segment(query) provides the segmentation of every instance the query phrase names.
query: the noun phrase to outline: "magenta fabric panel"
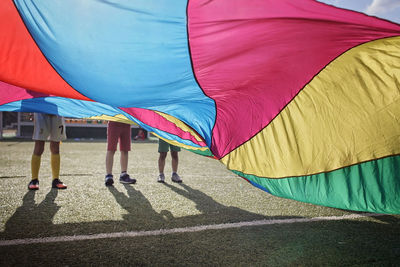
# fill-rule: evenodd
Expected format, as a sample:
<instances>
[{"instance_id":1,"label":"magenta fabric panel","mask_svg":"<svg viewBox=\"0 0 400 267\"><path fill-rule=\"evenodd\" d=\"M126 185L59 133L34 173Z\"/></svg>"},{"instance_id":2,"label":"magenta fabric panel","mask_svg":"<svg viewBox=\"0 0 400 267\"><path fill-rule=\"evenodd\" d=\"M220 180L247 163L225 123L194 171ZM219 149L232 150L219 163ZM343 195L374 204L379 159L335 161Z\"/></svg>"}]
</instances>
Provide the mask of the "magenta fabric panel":
<instances>
[{"instance_id":1,"label":"magenta fabric panel","mask_svg":"<svg viewBox=\"0 0 400 267\"><path fill-rule=\"evenodd\" d=\"M330 62L344 52L358 45L372 40L399 35L400 25L351 11L339 9L311 0L263 0L234 0L228 1L190 0L188 7L188 24L189 40L195 76L206 95L215 100L217 109L216 123L214 127L211 150L217 158L221 158L253 136L267 125L313 77Z\"/></svg>"},{"instance_id":2,"label":"magenta fabric panel","mask_svg":"<svg viewBox=\"0 0 400 267\"><path fill-rule=\"evenodd\" d=\"M0 101L0 105L26 99L29 99L38 97L42 97L51 96L49 95L32 91L19 87L0 81L0 94L1 96Z\"/></svg>"},{"instance_id":3,"label":"magenta fabric panel","mask_svg":"<svg viewBox=\"0 0 400 267\"><path fill-rule=\"evenodd\" d=\"M190 133L184 131L171 122L166 119L158 114L154 111L145 109L137 108L119 108L136 118L140 121L149 126L178 136L182 139L188 140L203 147L207 147L207 144L203 141L199 141L194 138Z\"/></svg>"}]
</instances>

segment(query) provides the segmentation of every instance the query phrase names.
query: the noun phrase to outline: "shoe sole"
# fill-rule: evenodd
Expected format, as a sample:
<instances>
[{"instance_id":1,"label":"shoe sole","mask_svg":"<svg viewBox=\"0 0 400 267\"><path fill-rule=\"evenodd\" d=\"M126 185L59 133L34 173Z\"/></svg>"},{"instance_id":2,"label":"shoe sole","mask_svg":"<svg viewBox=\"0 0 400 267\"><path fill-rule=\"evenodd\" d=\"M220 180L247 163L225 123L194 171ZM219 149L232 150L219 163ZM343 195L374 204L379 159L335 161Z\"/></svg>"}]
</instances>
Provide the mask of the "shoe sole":
<instances>
[{"instance_id":1,"label":"shoe sole","mask_svg":"<svg viewBox=\"0 0 400 267\"><path fill-rule=\"evenodd\" d=\"M172 182L178 183L182 183L182 180L178 181L176 181L172 180Z\"/></svg>"},{"instance_id":2,"label":"shoe sole","mask_svg":"<svg viewBox=\"0 0 400 267\"><path fill-rule=\"evenodd\" d=\"M29 190L39 190L39 188L38 187L34 188L30 188L28 187Z\"/></svg>"},{"instance_id":3,"label":"shoe sole","mask_svg":"<svg viewBox=\"0 0 400 267\"><path fill-rule=\"evenodd\" d=\"M53 187L51 188L62 190L67 189L67 187Z\"/></svg>"},{"instance_id":4,"label":"shoe sole","mask_svg":"<svg viewBox=\"0 0 400 267\"><path fill-rule=\"evenodd\" d=\"M156 182L161 183L165 183L165 181L163 180L159 180Z\"/></svg>"},{"instance_id":5,"label":"shoe sole","mask_svg":"<svg viewBox=\"0 0 400 267\"><path fill-rule=\"evenodd\" d=\"M106 184L104 185L108 186L112 186L114 182L115 181L108 181L104 183Z\"/></svg>"}]
</instances>

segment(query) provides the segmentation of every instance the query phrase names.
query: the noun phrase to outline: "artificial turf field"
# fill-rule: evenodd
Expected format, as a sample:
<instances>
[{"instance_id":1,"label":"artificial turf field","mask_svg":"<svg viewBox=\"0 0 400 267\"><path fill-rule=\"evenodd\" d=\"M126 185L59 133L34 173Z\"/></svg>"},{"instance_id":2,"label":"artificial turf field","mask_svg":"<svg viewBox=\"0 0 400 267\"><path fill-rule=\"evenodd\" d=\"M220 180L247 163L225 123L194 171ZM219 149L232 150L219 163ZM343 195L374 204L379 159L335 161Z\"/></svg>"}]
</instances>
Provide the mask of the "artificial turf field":
<instances>
[{"instance_id":1,"label":"artificial turf field","mask_svg":"<svg viewBox=\"0 0 400 267\"><path fill-rule=\"evenodd\" d=\"M30 179L30 160L34 142L11 140L2 140L0 146L0 266L221 266L400 266L400 215L367 214L319 206L276 197L254 187L229 171L218 161L185 151L180 152L179 173L184 181L181 185L170 182L170 155L167 159L165 184L157 183L157 144L153 142L134 142L129 157L129 173L139 181L133 185L123 185L117 182L111 187L104 186L106 142L64 142L61 146L61 180L68 185L68 189L60 191L51 188L51 175L48 143L45 148L40 173L40 191L27 191L27 185ZM114 160L114 175L118 176L119 166L118 151Z\"/></svg>"}]
</instances>

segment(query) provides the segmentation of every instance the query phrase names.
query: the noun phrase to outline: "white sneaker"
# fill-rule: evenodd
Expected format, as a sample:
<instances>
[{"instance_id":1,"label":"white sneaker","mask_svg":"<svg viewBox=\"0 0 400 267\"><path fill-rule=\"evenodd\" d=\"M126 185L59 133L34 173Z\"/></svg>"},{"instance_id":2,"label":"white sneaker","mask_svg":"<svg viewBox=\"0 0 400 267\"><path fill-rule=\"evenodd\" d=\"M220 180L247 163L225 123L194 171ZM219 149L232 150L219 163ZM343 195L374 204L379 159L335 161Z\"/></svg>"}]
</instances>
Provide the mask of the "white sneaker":
<instances>
[{"instance_id":1,"label":"white sneaker","mask_svg":"<svg viewBox=\"0 0 400 267\"><path fill-rule=\"evenodd\" d=\"M165 181L165 178L164 174L160 174L158 177L158 178L157 182L162 183L166 182Z\"/></svg>"},{"instance_id":2,"label":"white sneaker","mask_svg":"<svg viewBox=\"0 0 400 267\"><path fill-rule=\"evenodd\" d=\"M171 178L172 182L181 183L182 181L180 177L177 173L173 173Z\"/></svg>"}]
</instances>

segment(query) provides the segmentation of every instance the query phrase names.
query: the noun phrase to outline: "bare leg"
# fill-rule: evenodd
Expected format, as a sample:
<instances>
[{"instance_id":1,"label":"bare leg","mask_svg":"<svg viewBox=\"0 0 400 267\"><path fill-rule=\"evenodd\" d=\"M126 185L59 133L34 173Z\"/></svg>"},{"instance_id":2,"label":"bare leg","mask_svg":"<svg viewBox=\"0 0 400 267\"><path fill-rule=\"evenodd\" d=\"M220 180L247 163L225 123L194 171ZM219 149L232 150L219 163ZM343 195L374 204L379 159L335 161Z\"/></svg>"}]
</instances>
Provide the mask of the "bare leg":
<instances>
[{"instance_id":1,"label":"bare leg","mask_svg":"<svg viewBox=\"0 0 400 267\"><path fill-rule=\"evenodd\" d=\"M167 152L159 152L159 157L158 161L159 173L162 174L164 173L165 161L167 156Z\"/></svg>"},{"instance_id":2,"label":"bare leg","mask_svg":"<svg viewBox=\"0 0 400 267\"><path fill-rule=\"evenodd\" d=\"M106 156L106 170L107 174L112 174L113 164L115 151L112 151L108 150Z\"/></svg>"},{"instance_id":3,"label":"bare leg","mask_svg":"<svg viewBox=\"0 0 400 267\"><path fill-rule=\"evenodd\" d=\"M171 151L172 163L172 169L173 173L177 173L179 160L178 153L177 151Z\"/></svg>"},{"instance_id":4,"label":"bare leg","mask_svg":"<svg viewBox=\"0 0 400 267\"><path fill-rule=\"evenodd\" d=\"M45 141L35 140L35 144L33 154L39 156L41 156L43 154L45 143Z\"/></svg>"},{"instance_id":5,"label":"bare leg","mask_svg":"<svg viewBox=\"0 0 400 267\"><path fill-rule=\"evenodd\" d=\"M126 172L127 172L128 160L128 151L120 151L121 154L120 157L121 173Z\"/></svg>"},{"instance_id":6,"label":"bare leg","mask_svg":"<svg viewBox=\"0 0 400 267\"><path fill-rule=\"evenodd\" d=\"M51 166L53 179L55 179L59 178L60 170L60 153L59 155L60 150L59 145L60 147L60 142L51 141L50 143L51 161Z\"/></svg>"},{"instance_id":7,"label":"bare leg","mask_svg":"<svg viewBox=\"0 0 400 267\"><path fill-rule=\"evenodd\" d=\"M51 141L50 144L50 152L53 154L59 154L60 148L59 150L60 144L60 142Z\"/></svg>"}]
</instances>

